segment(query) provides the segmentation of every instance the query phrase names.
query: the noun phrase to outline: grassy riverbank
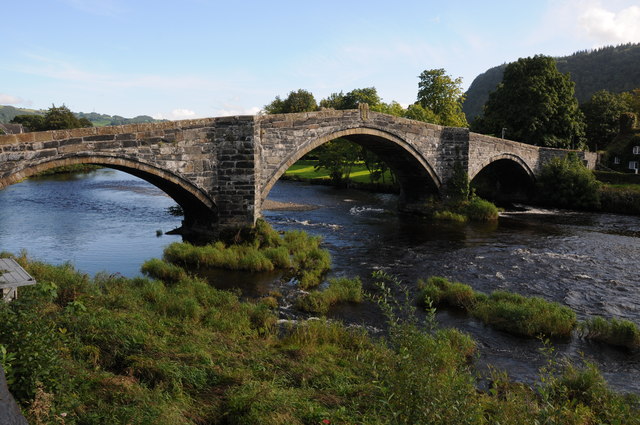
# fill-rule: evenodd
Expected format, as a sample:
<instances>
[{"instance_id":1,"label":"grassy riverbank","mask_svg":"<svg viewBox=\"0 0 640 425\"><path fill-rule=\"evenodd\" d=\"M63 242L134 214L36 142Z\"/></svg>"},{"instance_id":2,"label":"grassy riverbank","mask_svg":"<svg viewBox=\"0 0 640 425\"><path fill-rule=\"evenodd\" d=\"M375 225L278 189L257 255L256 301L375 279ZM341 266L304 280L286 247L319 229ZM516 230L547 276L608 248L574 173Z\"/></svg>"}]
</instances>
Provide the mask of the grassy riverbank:
<instances>
[{"instance_id":1,"label":"grassy riverbank","mask_svg":"<svg viewBox=\"0 0 640 425\"><path fill-rule=\"evenodd\" d=\"M410 317L400 320L383 284L375 295L390 323L389 337L375 340L361 330L322 320L276 326L277 314L270 301L241 302L235 294L217 289L188 274L166 280L100 275L92 279L68 266L53 266L20 258L19 262L38 280L38 285L22 288L21 297L13 303L0 305L0 350L12 391L33 424L295 424L436 424L609 423L640 424L638 398L612 393L595 367L552 362L541 373L540 384L534 389L510 382L502 372L492 374L490 391L478 391L472 364L475 342L459 331L438 329L431 314L423 327Z\"/></svg>"}]
</instances>

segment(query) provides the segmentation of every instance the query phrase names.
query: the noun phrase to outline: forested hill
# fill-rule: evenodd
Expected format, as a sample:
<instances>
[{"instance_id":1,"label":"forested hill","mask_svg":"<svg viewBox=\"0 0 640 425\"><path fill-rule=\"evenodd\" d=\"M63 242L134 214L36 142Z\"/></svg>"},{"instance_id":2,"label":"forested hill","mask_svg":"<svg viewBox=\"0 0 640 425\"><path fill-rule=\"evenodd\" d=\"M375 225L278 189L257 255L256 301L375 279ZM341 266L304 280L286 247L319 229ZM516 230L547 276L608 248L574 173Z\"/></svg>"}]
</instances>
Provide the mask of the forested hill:
<instances>
[{"instance_id":1,"label":"forested hill","mask_svg":"<svg viewBox=\"0 0 640 425\"><path fill-rule=\"evenodd\" d=\"M565 73L569 72L572 79L576 84L575 89L577 99L581 103L587 101L593 93L602 89L615 93L632 90L640 87L640 44L627 44L618 46L611 46L589 51L581 51L565 57L556 58L558 68L560 72ZM508 64L504 64L490 69L476 77L467 91L463 109L469 122L480 114L490 92L494 90L502 80L503 71Z\"/></svg>"},{"instance_id":2,"label":"forested hill","mask_svg":"<svg viewBox=\"0 0 640 425\"><path fill-rule=\"evenodd\" d=\"M160 120L156 120L149 116L145 115L137 116L133 118L125 118L117 115L113 116L104 114L99 114L94 112L90 113L77 112L73 114L78 118L86 118L93 123L94 126L120 125L127 124L146 123L157 122ZM0 105L0 124L5 124L10 122L16 115L44 115L47 110L40 110L17 108L10 106L6 106Z\"/></svg>"}]
</instances>

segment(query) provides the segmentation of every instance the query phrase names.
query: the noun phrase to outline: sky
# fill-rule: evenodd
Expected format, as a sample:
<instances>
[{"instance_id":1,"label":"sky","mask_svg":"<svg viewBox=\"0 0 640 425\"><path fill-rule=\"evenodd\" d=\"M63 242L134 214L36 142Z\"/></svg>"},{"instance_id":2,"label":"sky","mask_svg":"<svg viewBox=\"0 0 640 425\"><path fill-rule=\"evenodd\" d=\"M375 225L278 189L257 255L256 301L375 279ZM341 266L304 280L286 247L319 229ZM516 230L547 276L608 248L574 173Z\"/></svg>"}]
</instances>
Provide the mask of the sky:
<instances>
[{"instance_id":1,"label":"sky","mask_svg":"<svg viewBox=\"0 0 640 425\"><path fill-rule=\"evenodd\" d=\"M453 78L461 77L465 91L477 75L495 66L538 54L561 56L609 45L640 41L640 1L616 0L512 0L508 1L422 0L222 1L204 0L156 1L140 0L5 0L2 5L0 71L0 104L26 108L44 109L64 104L75 112L93 112L130 117L149 114L155 118L174 119L255 114L277 96L284 98L292 90L305 89L313 93L317 101L333 93L374 86L385 102L396 101L406 106L416 100L419 74L424 70L442 68Z\"/></svg>"}]
</instances>

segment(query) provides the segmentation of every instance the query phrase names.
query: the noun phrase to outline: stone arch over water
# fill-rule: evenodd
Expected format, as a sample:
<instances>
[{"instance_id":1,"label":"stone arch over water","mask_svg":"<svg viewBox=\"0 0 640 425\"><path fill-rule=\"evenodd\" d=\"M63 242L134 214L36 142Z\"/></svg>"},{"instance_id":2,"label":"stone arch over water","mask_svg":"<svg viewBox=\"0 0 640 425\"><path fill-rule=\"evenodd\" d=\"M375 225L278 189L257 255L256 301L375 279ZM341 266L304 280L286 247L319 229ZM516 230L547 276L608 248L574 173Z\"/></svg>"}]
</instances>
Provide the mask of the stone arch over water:
<instances>
[{"instance_id":1,"label":"stone arch over water","mask_svg":"<svg viewBox=\"0 0 640 425\"><path fill-rule=\"evenodd\" d=\"M442 181L426 158L404 139L386 131L370 127L362 126L332 132L306 140L287 156L281 159L280 163L268 179L261 192L261 203L265 200L273 186L288 169L306 154L328 142L337 139L343 139L353 142L374 153L388 165L396 174L401 190L400 202L401 206L420 202L431 196L439 196Z\"/></svg>"},{"instance_id":2,"label":"stone arch over water","mask_svg":"<svg viewBox=\"0 0 640 425\"><path fill-rule=\"evenodd\" d=\"M529 199L532 193L535 181L535 174L524 160L518 156L513 154L505 153L494 156L482 163L477 172L472 176L470 176L471 186L475 188L478 195L485 198L500 202L511 201L525 201Z\"/></svg>"},{"instance_id":3,"label":"stone arch over water","mask_svg":"<svg viewBox=\"0 0 640 425\"><path fill-rule=\"evenodd\" d=\"M184 213L183 228L209 227L217 222L217 208L214 202L204 193L188 181L175 174L152 165L137 161L130 158L126 158L109 155L85 155L54 158L44 161L33 163L26 161L21 162L21 167L14 169L12 173L5 177L0 178L0 189L19 182L29 177L48 170L54 168L79 164L88 164L102 166L122 171L140 178L160 189L180 205Z\"/></svg>"}]
</instances>

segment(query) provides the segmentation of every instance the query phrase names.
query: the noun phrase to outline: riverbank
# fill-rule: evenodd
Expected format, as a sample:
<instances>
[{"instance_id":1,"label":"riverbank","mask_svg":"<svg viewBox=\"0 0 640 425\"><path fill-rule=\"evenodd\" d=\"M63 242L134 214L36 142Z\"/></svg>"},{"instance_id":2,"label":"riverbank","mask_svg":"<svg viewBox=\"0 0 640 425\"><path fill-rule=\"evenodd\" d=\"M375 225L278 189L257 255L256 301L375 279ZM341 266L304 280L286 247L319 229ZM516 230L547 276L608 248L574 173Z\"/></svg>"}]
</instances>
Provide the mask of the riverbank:
<instances>
[{"instance_id":1,"label":"riverbank","mask_svg":"<svg viewBox=\"0 0 640 425\"><path fill-rule=\"evenodd\" d=\"M384 339L373 339L360 329L325 320L279 323L271 300L242 302L233 293L216 289L204 282L187 275L176 282L102 275L92 279L68 266L52 266L22 258L18 260L40 283L24 290L16 302L0 306L2 324L0 343L9 348L3 361L15 395L33 424L82 423L263 424L348 424L352 423L409 424L495 423L514 424L539 422L573 424L590 422L639 424L640 414L638 397L617 395L609 389L598 371L591 365L566 364L549 358L536 389L513 383L500 371L484 377L491 383L488 391L478 391L476 374L469 360L474 357L475 342L460 331L438 329L431 314L423 327L396 309L397 305L380 281L372 296L387 314L389 337Z\"/></svg>"}]
</instances>

